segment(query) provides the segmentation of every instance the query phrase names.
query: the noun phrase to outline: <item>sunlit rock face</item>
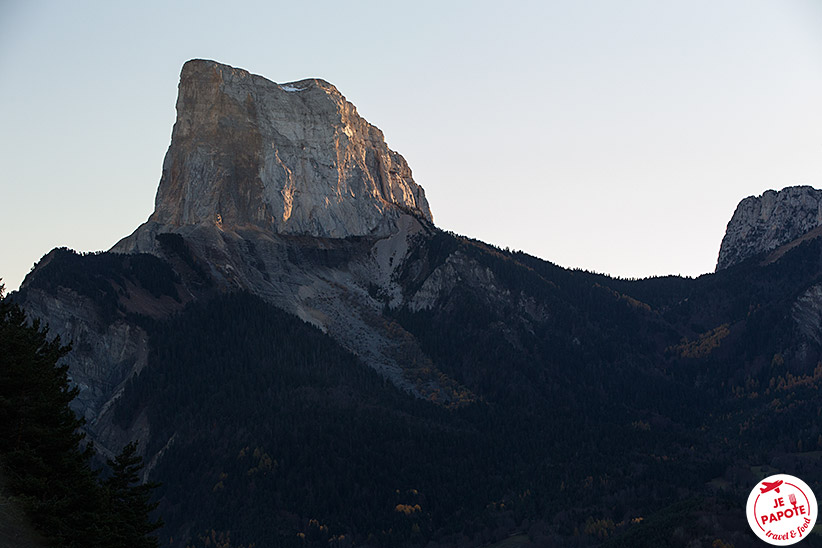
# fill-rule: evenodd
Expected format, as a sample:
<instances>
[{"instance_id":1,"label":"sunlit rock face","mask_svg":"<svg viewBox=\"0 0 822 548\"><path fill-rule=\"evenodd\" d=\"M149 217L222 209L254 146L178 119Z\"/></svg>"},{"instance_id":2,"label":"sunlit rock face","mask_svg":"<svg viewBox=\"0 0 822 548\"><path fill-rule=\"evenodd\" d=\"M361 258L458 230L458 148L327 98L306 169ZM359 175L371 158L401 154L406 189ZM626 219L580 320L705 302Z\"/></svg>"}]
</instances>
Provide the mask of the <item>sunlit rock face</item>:
<instances>
[{"instance_id":1,"label":"sunlit rock face","mask_svg":"<svg viewBox=\"0 0 822 548\"><path fill-rule=\"evenodd\" d=\"M151 218L110 250L124 254L149 253L175 264L183 272L195 263L216 292L245 290L317 327L404 390L424 396L406 370L421 359L422 352L398 325L382 317L384 306L400 307L405 295L396 273L420 240L433 229L432 216L423 189L415 183L406 161L386 145L382 132L364 120L332 84L314 78L282 85L214 61L192 60L182 68L177 103L177 115ZM202 287L182 280L187 290ZM431 380L426 391L440 386ZM168 247L168 241L178 241L178 247Z\"/></svg>"},{"instance_id":2,"label":"sunlit rock face","mask_svg":"<svg viewBox=\"0 0 822 548\"><path fill-rule=\"evenodd\" d=\"M334 86L317 78L279 85L259 76L212 61L192 60L183 65L177 103L177 116L155 203L155 210L148 222L169 228L197 224L237 227L254 226L282 234L298 234L336 238L365 235L384 236L394 231L402 212L409 212L431 221L432 217L423 189L414 182L410 168L401 156L388 148L381 131L364 120ZM133 251L126 241L120 251Z\"/></svg>"},{"instance_id":3,"label":"sunlit rock face","mask_svg":"<svg viewBox=\"0 0 822 548\"><path fill-rule=\"evenodd\" d=\"M777 191L770 190L757 197L751 196L741 201L727 226L726 232L721 244L716 269L718 271L738 263L757 254L773 250L798 238L807 232L822 225L822 192L809 186L796 186Z\"/></svg>"}]
</instances>

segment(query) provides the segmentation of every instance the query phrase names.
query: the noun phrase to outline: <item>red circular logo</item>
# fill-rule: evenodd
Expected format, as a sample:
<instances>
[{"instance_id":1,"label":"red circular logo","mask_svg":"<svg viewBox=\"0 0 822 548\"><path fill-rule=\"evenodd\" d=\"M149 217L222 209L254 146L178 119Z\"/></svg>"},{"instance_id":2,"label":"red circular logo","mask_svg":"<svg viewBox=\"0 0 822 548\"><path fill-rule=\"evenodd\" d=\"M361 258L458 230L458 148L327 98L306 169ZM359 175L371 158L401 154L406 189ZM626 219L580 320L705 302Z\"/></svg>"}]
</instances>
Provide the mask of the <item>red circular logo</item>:
<instances>
[{"instance_id":1,"label":"red circular logo","mask_svg":"<svg viewBox=\"0 0 822 548\"><path fill-rule=\"evenodd\" d=\"M803 481L796 477L784 474L777 474L769 477L757 484L750 493L747 504L747 517L753 532L761 539L773 545L784 546L794 544L804 539L814 527L817 516L817 503L813 492Z\"/></svg>"}]
</instances>

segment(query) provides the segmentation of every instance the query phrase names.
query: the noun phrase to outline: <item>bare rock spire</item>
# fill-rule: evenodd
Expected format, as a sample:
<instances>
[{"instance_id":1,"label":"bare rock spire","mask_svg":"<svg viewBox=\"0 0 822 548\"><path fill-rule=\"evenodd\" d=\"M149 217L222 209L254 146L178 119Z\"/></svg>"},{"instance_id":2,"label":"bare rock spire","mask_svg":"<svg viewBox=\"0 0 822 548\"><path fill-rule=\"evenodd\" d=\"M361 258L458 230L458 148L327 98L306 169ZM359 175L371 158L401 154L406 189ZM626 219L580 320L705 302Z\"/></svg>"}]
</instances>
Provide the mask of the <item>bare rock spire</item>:
<instances>
[{"instance_id":1,"label":"bare rock spire","mask_svg":"<svg viewBox=\"0 0 822 548\"><path fill-rule=\"evenodd\" d=\"M192 60L183 65L177 103L177 117L149 224L172 229L186 225L209 224L227 228L253 226L280 233L339 238L355 235L387 235L395 229L397 219L404 212L411 212L432 222L432 216L423 189L415 183L404 157L389 149L380 130L359 116L354 106L332 85L316 78L280 85L246 71L207 60ZM131 250L124 240L122 252Z\"/></svg>"}]
</instances>

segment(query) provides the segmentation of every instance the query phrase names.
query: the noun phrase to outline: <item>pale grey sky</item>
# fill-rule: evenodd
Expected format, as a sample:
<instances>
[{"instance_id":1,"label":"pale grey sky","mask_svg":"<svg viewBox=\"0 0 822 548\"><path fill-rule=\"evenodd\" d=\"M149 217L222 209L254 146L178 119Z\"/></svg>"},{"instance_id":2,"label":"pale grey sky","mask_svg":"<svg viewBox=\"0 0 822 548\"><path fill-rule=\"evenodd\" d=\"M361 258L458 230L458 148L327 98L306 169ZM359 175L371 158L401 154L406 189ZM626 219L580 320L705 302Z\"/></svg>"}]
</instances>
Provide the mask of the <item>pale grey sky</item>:
<instances>
[{"instance_id":1,"label":"pale grey sky","mask_svg":"<svg viewBox=\"0 0 822 548\"><path fill-rule=\"evenodd\" d=\"M519 2L443 1L387 2L44 2L0 0L0 192L2 196L0 276L14 290L37 259L57 245L86 251L107 249L149 217L171 131L180 67L189 58L208 58L240 67L280 83L315 76L332 82L410 163L416 181L425 188L438 226L496 244L522 250L559 264L625 276L675 274L696 275L713 270L723 231L739 199L798 183L822 187L822 3L817 0L603 0Z\"/></svg>"}]
</instances>

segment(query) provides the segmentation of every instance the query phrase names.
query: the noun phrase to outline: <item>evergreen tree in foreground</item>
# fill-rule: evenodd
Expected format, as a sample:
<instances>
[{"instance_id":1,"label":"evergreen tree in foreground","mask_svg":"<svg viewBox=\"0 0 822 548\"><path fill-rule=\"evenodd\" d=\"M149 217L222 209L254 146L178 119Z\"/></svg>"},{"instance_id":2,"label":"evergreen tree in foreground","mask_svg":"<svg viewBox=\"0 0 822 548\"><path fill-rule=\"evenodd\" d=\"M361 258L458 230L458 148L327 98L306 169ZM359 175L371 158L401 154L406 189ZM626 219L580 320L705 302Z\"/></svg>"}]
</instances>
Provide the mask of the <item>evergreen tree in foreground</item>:
<instances>
[{"instance_id":1,"label":"evergreen tree in foreground","mask_svg":"<svg viewBox=\"0 0 822 548\"><path fill-rule=\"evenodd\" d=\"M149 513L159 504L150 502L152 490L160 485L156 483L140 483L139 473L143 466L142 458L136 454L137 448L136 441L128 444L114 460L109 460L108 465L113 469L113 475L104 481L105 500L113 521L108 528L108 537L105 544L112 546L127 546L133 548L153 548L157 546L157 539L147 536L163 525L161 520L151 521Z\"/></svg>"},{"instance_id":2,"label":"evergreen tree in foreground","mask_svg":"<svg viewBox=\"0 0 822 548\"><path fill-rule=\"evenodd\" d=\"M67 366L56 364L71 348L62 345L58 337L48 341L47 330L36 320L29 324L22 309L5 298L0 283L0 472L4 477L8 494L19 500L32 523L55 547L152 547L157 545L157 540L146 536L160 526L159 522L151 522L147 516L155 506L148 502L153 484L139 485L138 472L142 466L142 459L136 455L136 444L129 444L113 462L114 475L101 484L90 465L93 447L83 443L85 435L79 431L85 421L78 418L68 406L79 390L68 386Z\"/></svg>"}]
</instances>

